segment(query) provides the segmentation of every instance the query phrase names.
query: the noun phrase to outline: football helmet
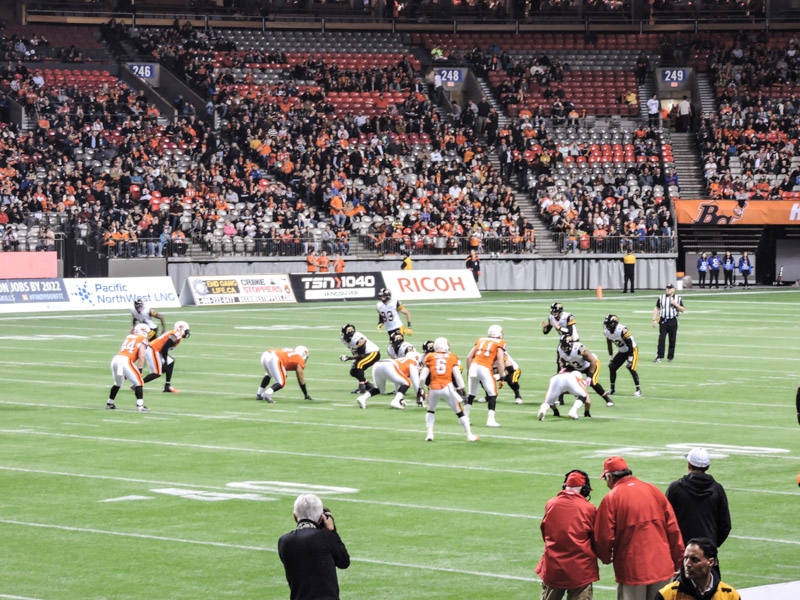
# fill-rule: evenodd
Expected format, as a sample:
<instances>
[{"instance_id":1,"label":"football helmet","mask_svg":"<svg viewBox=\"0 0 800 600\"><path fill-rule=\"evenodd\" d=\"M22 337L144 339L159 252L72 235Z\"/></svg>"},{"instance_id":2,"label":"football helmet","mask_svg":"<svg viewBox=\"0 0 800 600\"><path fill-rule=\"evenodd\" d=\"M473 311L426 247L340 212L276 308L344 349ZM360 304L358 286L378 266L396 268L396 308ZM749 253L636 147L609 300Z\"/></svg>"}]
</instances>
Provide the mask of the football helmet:
<instances>
[{"instance_id":1,"label":"football helmet","mask_svg":"<svg viewBox=\"0 0 800 600\"><path fill-rule=\"evenodd\" d=\"M560 339L559 345L560 349L566 354L569 354L572 350L574 340L573 340L572 336L568 335L562 335Z\"/></svg>"},{"instance_id":2,"label":"football helmet","mask_svg":"<svg viewBox=\"0 0 800 600\"><path fill-rule=\"evenodd\" d=\"M502 327L498 325L493 325L488 328L487 334L489 338L503 338L504 333Z\"/></svg>"},{"instance_id":3,"label":"football helmet","mask_svg":"<svg viewBox=\"0 0 800 600\"><path fill-rule=\"evenodd\" d=\"M421 355L417 352L415 351L411 351L407 353L406 352L405 358L409 358L413 360L415 361L413 362L419 363L421 359Z\"/></svg>"},{"instance_id":4,"label":"football helmet","mask_svg":"<svg viewBox=\"0 0 800 600\"><path fill-rule=\"evenodd\" d=\"M183 338L190 338L190 328L188 323L184 321L179 321L175 323L174 329L180 332Z\"/></svg>"},{"instance_id":5,"label":"football helmet","mask_svg":"<svg viewBox=\"0 0 800 600\"><path fill-rule=\"evenodd\" d=\"M144 300L141 298L136 298L134 302L134 307L137 311L141 311L144 307Z\"/></svg>"},{"instance_id":6,"label":"football helmet","mask_svg":"<svg viewBox=\"0 0 800 600\"><path fill-rule=\"evenodd\" d=\"M391 292L387 287L386 289L385 287L380 289L378 294L381 301L386 302L390 300L391 300Z\"/></svg>"},{"instance_id":7,"label":"football helmet","mask_svg":"<svg viewBox=\"0 0 800 600\"><path fill-rule=\"evenodd\" d=\"M551 304L550 309L550 313L554 316L559 316L563 311L563 306L560 302L555 302Z\"/></svg>"},{"instance_id":8,"label":"football helmet","mask_svg":"<svg viewBox=\"0 0 800 600\"><path fill-rule=\"evenodd\" d=\"M449 352L449 343L447 339L443 337L437 337L433 342L433 350L436 352Z\"/></svg>"},{"instance_id":9,"label":"football helmet","mask_svg":"<svg viewBox=\"0 0 800 600\"><path fill-rule=\"evenodd\" d=\"M295 346L294 352L302 357L304 361L307 361L309 357L309 351L307 347L300 345L296 347Z\"/></svg>"},{"instance_id":10,"label":"football helmet","mask_svg":"<svg viewBox=\"0 0 800 600\"><path fill-rule=\"evenodd\" d=\"M434 344L433 340L429 340L425 341L422 347L424 353L429 353L434 352Z\"/></svg>"},{"instance_id":11,"label":"football helmet","mask_svg":"<svg viewBox=\"0 0 800 600\"><path fill-rule=\"evenodd\" d=\"M397 346L401 345L404 341L404 336L401 330L403 328L392 331L390 334L390 342L393 346Z\"/></svg>"},{"instance_id":12,"label":"football helmet","mask_svg":"<svg viewBox=\"0 0 800 600\"><path fill-rule=\"evenodd\" d=\"M609 314L604 321L604 326L612 333L614 332L619 324L619 320L617 316L613 314Z\"/></svg>"},{"instance_id":13,"label":"football helmet","mask_svg":"<svg viewBox=\"0 0 800 600\"><path fill-rule=\"evenodd\" d=\"M341 337L345 342L349 342L353 337L356 332L355 326L351 324L346 324L341 330Z\"/></svg>"},{"instance_id":14,"label":"football helmet","mask_svg":"<svg viewBox=\"0 0 800 600\"><path fill-rule=\"evenodd\" d=\"M143 323L139 323L133 328L132 333L136 334L141 336L148 337L149 333L150 333L151 329L147 324Z\"/></svg>"}]
</instances>

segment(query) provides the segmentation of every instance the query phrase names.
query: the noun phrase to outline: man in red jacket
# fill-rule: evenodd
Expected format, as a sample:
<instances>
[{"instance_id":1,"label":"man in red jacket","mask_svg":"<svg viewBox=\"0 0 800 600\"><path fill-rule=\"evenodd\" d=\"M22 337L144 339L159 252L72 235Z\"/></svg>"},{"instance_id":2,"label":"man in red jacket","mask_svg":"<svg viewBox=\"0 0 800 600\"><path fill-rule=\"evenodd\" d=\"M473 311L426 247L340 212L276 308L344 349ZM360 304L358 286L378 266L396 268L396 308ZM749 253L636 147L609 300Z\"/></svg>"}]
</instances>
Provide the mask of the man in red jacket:
<instances>
[{"instance_id":1,"label":"man in red jacket","mask_svg":"<svg viewBox=\"0 0 800 600\"><path fill-rule=\"evenodd\" d=\"M568 600L591 600L593 596L593 582L599 579L597 557L592 546L593 532L596 510L589 500L591 489L588 475L582 471L575 470L567 474L561 492L547 502L541 525L541 531L545 546L544 552L536 568L536 572L542 580L542 600L559 600L566 594Z\"/></svg>"},{"instance_id":2,"label":"man in red jacket","mask_svg":"<svg viewBox=\"0 0 800 600\"><path fill-rule=\"evenodd\" d=\"M602 478L611 490L603 499L598 508L595 521L595 548L598 557L605 564L613 563L618 589L618 600L652 600L657 592L671 581L675 573L680 569L684 550L684 544L675 514L665 495L655 486L635 478L623 457L613 456L605 460Z\"/></svg>"}]
</instances>

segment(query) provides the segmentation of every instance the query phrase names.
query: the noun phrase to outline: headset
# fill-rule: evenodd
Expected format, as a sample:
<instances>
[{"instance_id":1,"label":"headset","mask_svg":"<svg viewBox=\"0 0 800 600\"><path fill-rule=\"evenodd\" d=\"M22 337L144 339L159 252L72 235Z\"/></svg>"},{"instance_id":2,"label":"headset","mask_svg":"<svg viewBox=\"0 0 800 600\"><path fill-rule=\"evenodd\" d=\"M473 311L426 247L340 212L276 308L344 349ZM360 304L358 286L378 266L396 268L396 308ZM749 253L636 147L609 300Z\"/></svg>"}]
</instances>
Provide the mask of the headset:
<instances>
[{"instance_id":1,"label":"headset","mask_svg":"<svg viewBox=\"0 0 800 600\"><path fill-rule=\"evenodd\" d=\"M564 483L562 485L562 490L566 489L566 482L569 477L572 473L578 473L582 475L584 479L584 482L581 487L579 492L584 498L590 499L592 488L590 484L590 478L587 473L581 470L572 470L565 475Z\"/></svg>"}]
</instances>

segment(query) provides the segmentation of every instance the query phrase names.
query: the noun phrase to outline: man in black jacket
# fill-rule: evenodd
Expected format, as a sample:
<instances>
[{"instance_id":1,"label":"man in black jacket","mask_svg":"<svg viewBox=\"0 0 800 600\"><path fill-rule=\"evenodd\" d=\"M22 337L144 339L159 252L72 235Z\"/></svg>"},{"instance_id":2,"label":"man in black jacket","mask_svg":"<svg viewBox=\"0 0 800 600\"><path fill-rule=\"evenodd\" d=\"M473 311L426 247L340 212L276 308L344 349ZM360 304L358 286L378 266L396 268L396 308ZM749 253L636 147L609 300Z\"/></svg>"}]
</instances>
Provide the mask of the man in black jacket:
<instances>
[{"instance_id":1,"label":"man in black jacket","mask_svg":"<svg viewBox=\"0 0 800 600\"><path fill-rule=\"evenodd\" d=\"M707 471L710 465L710 454L703 448L693 448L687 455L688 474L669 485L666 495L674 510L684 540L695 538L709 538L718 548L724 543L731 530L731 520L726 492L723 487ZM714 570L719 575L719 563L715 561Z\"/></svg>"},{"instance_id":2,"label":"man in black jacket","mask_svg":"<svg viewBox=\"0 0 800 600\"><path fill-rule=\"evenodd\" d=\"M289 586L291 600L339 600L339 589L336 568L345 569L350 566L350 559L347 549L336 531L335 524L330 512L324 508L321 499L313 494L301 494L296 500L294 506L294 518L297 523L296 529L280 537L278 544L278 552L284 567Z\"/></svg>"}]
</instances>

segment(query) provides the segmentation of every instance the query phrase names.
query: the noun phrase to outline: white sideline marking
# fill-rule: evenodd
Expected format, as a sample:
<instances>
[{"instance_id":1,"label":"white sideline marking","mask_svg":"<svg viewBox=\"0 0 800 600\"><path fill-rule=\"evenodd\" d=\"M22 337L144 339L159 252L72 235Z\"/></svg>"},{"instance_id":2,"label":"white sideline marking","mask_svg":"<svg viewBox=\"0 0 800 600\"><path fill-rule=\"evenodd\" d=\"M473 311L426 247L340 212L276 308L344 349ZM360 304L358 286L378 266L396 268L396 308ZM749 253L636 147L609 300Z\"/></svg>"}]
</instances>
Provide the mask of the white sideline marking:
<instances>
[{"instance_id":1,"label":"white sideline marking","mask_svg":"<svg viewBox=\"0 0 800 600\"><path fill-rule=\"evenodd\" d=\"M29 597L18 596L14 595L0 594L0 598L4 599L15 600L43 600L41 599L40 599Z\"/></svg>"},{"instance_id":2,"label":"white sideline marking","mask_svg":"<svg viewBox=\"0 0 800 600\"><path fill-rule=\"evenodd\" d=\"M25 527L41 528L80 533L84 533L176 543L249 551L277 553L277 548L244 545L221 542L175 538L138 533L124 532L50 524L0 519L0 523ZM538 578L532 577L467 570L397 562L351 556L351 562L358 562L368 564L426 571L458 574L505 580L510 580L528 582L539 582ZM594 585L596 589L613 590L617 587Z\"/></svg>"},{"instance_id":3,"label":"white sideline marking","mask_svg":"<svg viewBox=\"0 0 800 600\"><path fill-rule=\"evenodd\" d=\"M155 498L149 496L133 495L129 495L127 496L119 497L115 498L111 498L97 501L100 503L114 502L123 501L146 500L151 500Z\"/></svg>"}]
</instances>

